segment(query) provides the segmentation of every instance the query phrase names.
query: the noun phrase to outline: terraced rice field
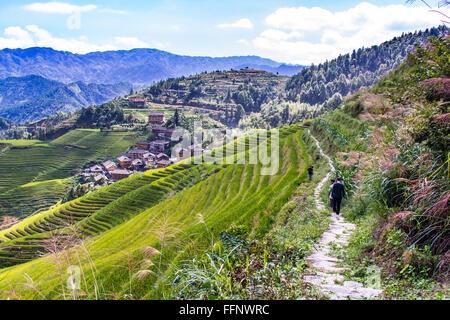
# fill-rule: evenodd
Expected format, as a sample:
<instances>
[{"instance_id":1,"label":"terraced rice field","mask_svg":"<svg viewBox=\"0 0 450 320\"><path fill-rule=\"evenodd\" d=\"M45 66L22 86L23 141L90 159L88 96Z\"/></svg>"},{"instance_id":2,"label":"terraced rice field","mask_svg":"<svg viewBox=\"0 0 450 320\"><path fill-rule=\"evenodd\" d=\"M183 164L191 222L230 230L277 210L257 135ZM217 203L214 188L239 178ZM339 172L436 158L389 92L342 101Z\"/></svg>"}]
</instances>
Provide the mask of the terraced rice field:
<instances>
[{"instance_id":1,"label":"terraced rice field","mask_svg":"<svg viewBox=\"0 0 450 320\"><path fill-rule=\"evenodd\" d=\"M57 293L60 282L54 263L56 257L66 256L61 266L78 265L82 268L85 279L83 290L92 298L101 293L92 288L101 284L103 292L126 290L129 285L133 286L133 296L140 298L154 298L155 290L154 282L160 280L186 258L191 257L210 247L222 231L234 226L244 226L256 236L263 236L270 228L273 220L296 188L304 181L308 164L301 137L301 129L297 125L281 129L280 153L281 161L279 172L274 175L261 175L261 164L194 165L178 164L160 171L150 172L140 176L133 177L60 207L27 220L11 229L3 231L0 236L5 242L1 246L0 255L2 263L9 261L17 263L29 259L42 248L43 239L49 236L48 229L63 227L65 222L74 221L84 235L95 235L80 246L40 258L18 266L0 270L0 291L6 287L5 280L13 284L23 282L24 273L30 276L39 286L40 291ZM159 258L158 272L152 276L152 280L137 282L128 281L128 271L117 266L123 258L132 263L137 259L142 259L142 247L151 246L163 253ZM29 291L30 298L37 297L36 292ZM248 144L249 138L235 142ZM59 232L66 232L64 228Z\"/></svg>"},{"instance_id":2,"label":"terraced rice field","mask_svg":"<svg viewBox=\"0 0 450 320\"><path fill-rule=\"evenodd\" d=\"M140 139L133 133L121 133L80 130L74 130L47 144L35 143L26 149L10 148L0 154L0 217L4 215L22 216L30 214L35 211L55 204L64 190L66 184L60 181L73 175L76 170L81 168L86 162L101 158L112 158L124 151ZM38 182L46 182L42 185L33 187L29 184Z\"/></svg>"}]
</instances>

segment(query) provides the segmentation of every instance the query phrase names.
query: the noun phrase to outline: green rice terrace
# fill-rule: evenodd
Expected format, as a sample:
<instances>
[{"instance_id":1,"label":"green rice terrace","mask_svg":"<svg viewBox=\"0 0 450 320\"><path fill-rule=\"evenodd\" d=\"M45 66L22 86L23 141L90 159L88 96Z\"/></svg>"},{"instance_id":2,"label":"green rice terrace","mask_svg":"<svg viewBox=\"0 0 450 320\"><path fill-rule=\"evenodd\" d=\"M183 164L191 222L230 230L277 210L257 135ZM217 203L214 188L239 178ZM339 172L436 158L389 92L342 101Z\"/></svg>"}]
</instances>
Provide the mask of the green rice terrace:
<instances>
[{"instance_id":1,"label":"green rice terrace","mask_svg":"<svg viewBox=\"0 0 450 320\"><path fill-rule=\"evenodd\" d=\"M61 284L68 276L65 272L70 265L79 266L83 277L82 289L84 297L94 299L99 298L110 299L109 292L132 292L133 298L161 298L164 293L162 281L167 276L173 273L182 262L210 248L223 232L233 226L245 227L256 237L262 237L271 229L275 219L294 191L304 182L309 158L303 145L302 126L294 125L280 129L280 167L276 175L262 175L261 171L264 167L260 164L209 164L194 164L188 159L166 168L134 176L24 220L11 228L0 232L0 266L5 268L0 271L0 294L24 281L24 274L30 286L20 292L23 298L41 298L44 291L46 298L65 298L67 293ZM245 146L244 155L235 153L234 157L248 156L256 150L248 150L251 142L257 136L246 136L233 141L234 150L243 150L238 146ZM144 260L148 270L140 272L151 276L144 281L134 281L129 272L140 270L144 256L151 257ZM271 140L270 131L267 139ZM135 266L130 269L124 266Z\"/></svg>"},{"instance_id":2,"label":"green rice terrace","mask_svg":"<svg viewBox=\"0 0 450 320\"><path fill-rule=\"evenodd\" d=\"M93 160L111 158L118 155L141 138L134 133L126 132L101 132L97 130L89 130L77 129L70 132L50 142L44 142L32 140L16 140L0 142L8 146L0 155L0 216L6 215L20 217L27 215L39 210L46 209L60 200L69 182L67 178L73 176L76 170L80 169L86 163Z\"/></svg>"}]
</instances>

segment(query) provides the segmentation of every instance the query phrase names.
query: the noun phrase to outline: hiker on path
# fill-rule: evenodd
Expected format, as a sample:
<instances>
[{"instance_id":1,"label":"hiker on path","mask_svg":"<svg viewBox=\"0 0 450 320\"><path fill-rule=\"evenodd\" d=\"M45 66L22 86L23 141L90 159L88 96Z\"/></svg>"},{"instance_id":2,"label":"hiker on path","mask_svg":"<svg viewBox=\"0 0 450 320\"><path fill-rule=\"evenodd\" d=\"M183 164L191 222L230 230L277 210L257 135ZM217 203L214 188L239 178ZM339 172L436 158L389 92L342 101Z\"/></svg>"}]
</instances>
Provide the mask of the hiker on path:
<instances>
[{"instance_id":1,"label":"hiker on path","mask_svg":"<svg viewBox=\"0 0 450 320\"><path fill-rule=\"evenodd\" d=\"M332 189L336 181L334 180L336 179L331 179L331 184L329 188L328 197L330 201L330 207L332 208L333 212L334 213L335 213L334 206L334 201L332 197Z\"/></svg>"},{"instance_id":2,"label":"hiker on path","mask_svg":"<svg viewBox=\"0 0 450 320\"><path fill-rule=\"evenodd\" d=\"M313 166L311 165L308 169L309 182L310 180L311 182L313 175Z\"/></svg>"},{"instance_id":3,"label":"hiker on path","mask_svg":"<svg viewBox=\"0 0 450 320\"><path fill-rule=\"evenodd\" d=\"M342 183L342 178L337 178L337 182L333 185L331 193L331 197L332 197L334 204L333 210L339 217L340 213L340 209L342 200L346 194L344 185Z\"/></svg>"}]
</instances>

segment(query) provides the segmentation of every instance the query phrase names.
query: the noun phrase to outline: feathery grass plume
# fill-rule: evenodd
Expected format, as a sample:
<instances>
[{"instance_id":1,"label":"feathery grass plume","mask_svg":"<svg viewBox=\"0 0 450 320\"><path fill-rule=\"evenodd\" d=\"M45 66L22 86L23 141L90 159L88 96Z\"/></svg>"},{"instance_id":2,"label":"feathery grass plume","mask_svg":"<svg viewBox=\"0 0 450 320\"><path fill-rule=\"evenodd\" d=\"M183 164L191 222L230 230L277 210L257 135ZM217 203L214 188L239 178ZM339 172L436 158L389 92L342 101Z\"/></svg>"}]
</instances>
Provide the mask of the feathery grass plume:
<instances>
[{"instance_id":1,"label":"feathery grass plume","mask_svg":"<svg viewBox=\"0 0 450 320\"><path fill-rule=\"evenodd\" d=\"M132 290L132 282L133 274L140 269L141 261L137 260L130 252L123 252L123 255L117 259L123 264L113 265L113 267L114 267L126 270L128 272L129 282L129 292L128 297L133 297Z\"/></svg>"},{"instance_id":2,"label":"feathery grass plume","mask_svg":"<svg viewBox=\"0 0 450 320\"><path fill-rule=\"evenodd\" d=\"M153 257L161 254L158 250L150 246L147 246L142 249L144 256L148 258L153 258Z\"/></svg>"},{"instance_id":3,"label":"feathery grass plume","mask_svg":"<svg viewBox=\"0 0 450 320\"><path fill-rule=\"evenodd\" d=\"M2 295L7 297L6 298L5 300L21 300L21 298L20 294L18 294L16 289L8 279L7 282L9 286L9 290L5 290L0 292L1 293L0 298Z\"/></svg>"},{"instance_id":4,"label":"feathery grass plume","mask_svg":"<svg viewBox=\"0 0 450 320\"><path fill-rule=\"evenodd\" d=\"M46 300L46 296L40 291L32 278L26 273L24 275L26 282L26 283L19 284L34 291L44 300Z\"/></svg>"},{"instance_id":5,"label":"feathery grass plume","mask_svg":"<svg viewBox=\"0 0 450 320\"><path fill-rule=\"evenodd\" d=\"M152 275L154 275L154 272L150 270L139 270L136 274L135 276L137 279L142 281L143 280Z\"/></svg>"}]
</instances>

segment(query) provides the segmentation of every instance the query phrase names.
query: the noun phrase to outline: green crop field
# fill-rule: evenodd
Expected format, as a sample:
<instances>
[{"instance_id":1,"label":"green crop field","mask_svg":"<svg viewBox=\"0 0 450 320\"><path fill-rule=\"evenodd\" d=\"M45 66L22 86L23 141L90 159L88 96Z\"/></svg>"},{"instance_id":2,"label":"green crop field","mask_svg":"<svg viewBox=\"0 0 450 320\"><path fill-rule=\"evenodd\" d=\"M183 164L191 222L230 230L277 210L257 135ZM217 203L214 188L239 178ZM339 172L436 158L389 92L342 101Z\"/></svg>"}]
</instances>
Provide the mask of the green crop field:
<instances>
[{"instance_id":1,"label":"green crop field","mask_svg":"<svg viewBox=\"0 0 450 320\"><path fill-rule=\"evenodd\" d=\"M0 271L0 291L9 289L7 283L24 283L24 273L33 284L35 289L25 289L21 293L30 298L42 298L38 292L46 292L46 298L62 298L61 279L67 280L66 268L72 265L81 267L83 278L83 290L89 298L109 298L106 293L132 289L134 298L155 298L155 286L183 260L209 248L221 232L233 226L243 226L257 237L263 236L271 227L274 220L281 208L304 180L307 163L307 157L301 138L301 127L293 126L281 129L280 151L281 161L278 173L271 176L261 175L261 165L239 164L210 165L204 164L194 165L185 163L177 164L168 168L135 176L71 202L25 220L12 228L1 232L0 262L4 265L26 262ZM148 246L156 248L162 253L159 257L158 268L152 276L145 281L137 281L128 277L129 272L121 264L133 265L142 258L142 248ZM55 233L60 236L57 241L69 241L75 234L86 240L72 244L73 248L52 254L51 245ZM249 138L234 142L248 144Z\"/></svg>"},{"instance_id":2,"label":"green crop field","mask_svg":"<svg viewBox=\"0 0 450 320\"><path fill-rule=\"evenodd\" d=\"M102 132L95 130L74 130L49 143L45 144L38 141L30 142L26 148L9 148L0 154L0 217L5 215L22 216L30 214L34 211L54 205L64 191L67 183L59 181L70 177L87 162L92 160L113 158L123 152L131 145L142 138L133 133ZM46 183L41 185L29 185L37 182ZM12 145L17 145L19 141L13 141ZM26 145L20 141L21 146Z\"/></svg>"},{"instance_id":3,"label":"green crop field","mask_svg":"<svg viewBox=\"0 0 450 320\"><path fill-rule=\"evenodd\" d=\"M0 140L0 144L7 144L11 145L15 147L19 147L30 146L41 143L43 142L39 140Z\"/></svg>"}]
</instances>

